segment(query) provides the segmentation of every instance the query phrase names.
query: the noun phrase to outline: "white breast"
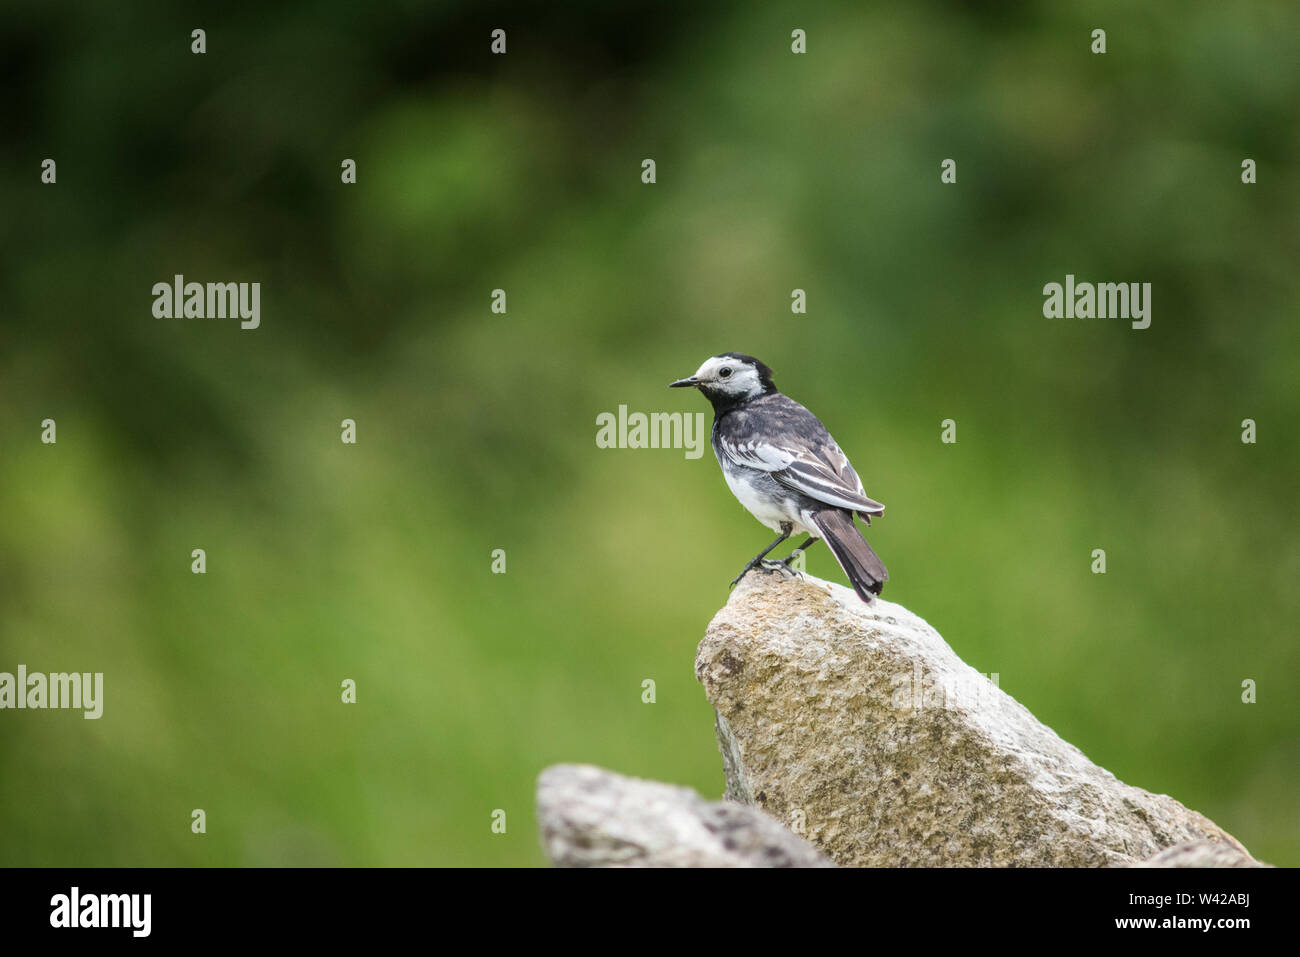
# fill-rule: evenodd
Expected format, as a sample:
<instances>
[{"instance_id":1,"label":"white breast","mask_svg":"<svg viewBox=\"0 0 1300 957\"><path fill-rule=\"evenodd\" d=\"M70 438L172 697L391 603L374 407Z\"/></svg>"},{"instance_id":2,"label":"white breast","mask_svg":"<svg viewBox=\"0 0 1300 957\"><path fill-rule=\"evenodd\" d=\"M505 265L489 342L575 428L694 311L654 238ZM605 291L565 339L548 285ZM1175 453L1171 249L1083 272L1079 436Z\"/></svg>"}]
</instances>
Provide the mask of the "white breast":
<instances>
[{"instance_id":1,"label":"white breast","mask_svg":"<svg viewBox=\"0 0 1300 957\"><path fill-rule=\"evenodd\" d=\"M807 531L795 506L794 495L781 495L778 484L766 473L754 470L723 466L724 477L733 494L748 511L763 524L775 531L780 532L782 523L792 523L795 532Z\"/></svg>"}]
</instances>

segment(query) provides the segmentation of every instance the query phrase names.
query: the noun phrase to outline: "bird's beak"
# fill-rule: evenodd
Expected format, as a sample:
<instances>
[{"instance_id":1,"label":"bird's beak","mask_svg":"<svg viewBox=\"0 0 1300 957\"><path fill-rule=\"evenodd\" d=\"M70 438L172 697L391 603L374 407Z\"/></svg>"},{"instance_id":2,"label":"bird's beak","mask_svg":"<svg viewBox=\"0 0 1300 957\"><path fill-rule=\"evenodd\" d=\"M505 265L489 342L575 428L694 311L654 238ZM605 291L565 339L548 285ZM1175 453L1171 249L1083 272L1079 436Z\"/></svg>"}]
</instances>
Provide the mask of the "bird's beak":
<instances>
[{"instance_id":1,"label":"bird's beak","mask_svg":"<svg viewBox=\"0 0 1300 957\"><path fill-rule=\"evenodd\" d=\"M669 384L670 389L671 388L693 387L699 385L699 380L693 376L677 380Z\"/></svg>"}]
</instances>

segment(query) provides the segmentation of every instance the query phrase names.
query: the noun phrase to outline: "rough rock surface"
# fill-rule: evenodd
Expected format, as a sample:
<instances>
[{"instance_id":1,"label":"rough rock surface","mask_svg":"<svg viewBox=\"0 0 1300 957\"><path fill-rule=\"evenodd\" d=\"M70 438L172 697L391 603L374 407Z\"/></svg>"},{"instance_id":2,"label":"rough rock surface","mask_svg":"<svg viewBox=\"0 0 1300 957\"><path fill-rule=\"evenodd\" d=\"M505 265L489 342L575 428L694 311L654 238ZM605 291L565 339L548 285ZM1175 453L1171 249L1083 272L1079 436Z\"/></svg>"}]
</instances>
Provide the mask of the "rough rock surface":
<instances>
[{"instance_id":1,"label":"rough rock surface","mask_svg":"<svg viewBox=\"0 0 1300 957\"><path fill-rule=\"evenodd\" d=\"M707 801L689 789L624 776L589 765L555 765L543 771L538 780L537 807L543 847L557 866L678 867L829 867L834 865L815 848L759 810L734 804Z\"/></svg>"},{"instance_id":2,"label":"rough rock surface","mask_svg":"<svg viewBox=\"0 0 1300 957\"><path fill-rule=\"evenodd\" d=\"M963 662L932 627L903 607L881 599L867 607L849 589L809 577L761 569L750 573L711 622L697 652L696 673L717 713L717 732L731 801L761 806L779 822L802 821L803 833L841 866L1107 866L1141 863L1173 845L1204 839L1247 853L1228 833L1171 798L1124 784L1043 725L1025 708Z\"/></svg>"}]
</instances>

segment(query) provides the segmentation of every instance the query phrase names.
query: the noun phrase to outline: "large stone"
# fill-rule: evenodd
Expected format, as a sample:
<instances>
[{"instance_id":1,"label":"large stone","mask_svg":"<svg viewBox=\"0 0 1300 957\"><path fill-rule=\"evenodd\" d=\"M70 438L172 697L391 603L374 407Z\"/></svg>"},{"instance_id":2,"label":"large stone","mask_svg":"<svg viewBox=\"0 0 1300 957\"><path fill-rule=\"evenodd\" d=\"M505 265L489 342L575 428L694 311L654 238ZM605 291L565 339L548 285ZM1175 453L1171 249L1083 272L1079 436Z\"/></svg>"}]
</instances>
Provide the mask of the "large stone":
<instances>
[{"instance_id":1,"label":"large stone","mask_svg":"<svg viewBox=\"0 0 1300 957\"><path fill-rule=\"evenodd\" d=\"M689 789L624 776L589 765L556 765L545 770L538 779L537 809L543 847L557 866L674 867L829 867L834 865L814 847L758 810L724 802L708 802Z\"/></svg>"},{"instance_id":2,"label":"large stone","mask_svg":"<svg viewBox=\"0 0 1300 957\"><path fill-rule=\"evenodd\" d=\"M760 806L780 822L801 822L804 835L842 866L1105 866L1139 863L1178 843L1202 840L1224 844L1245 855L1238 842L1206 818L1170 798L1125 785L1033 717L1028 710L962 661L931 626L901 606L879 599L868 607L851 590L816 579L763 569L749 573L710 624L697 652L696 673L714 707L728 800Z\"/></svg>"}]
</instances>

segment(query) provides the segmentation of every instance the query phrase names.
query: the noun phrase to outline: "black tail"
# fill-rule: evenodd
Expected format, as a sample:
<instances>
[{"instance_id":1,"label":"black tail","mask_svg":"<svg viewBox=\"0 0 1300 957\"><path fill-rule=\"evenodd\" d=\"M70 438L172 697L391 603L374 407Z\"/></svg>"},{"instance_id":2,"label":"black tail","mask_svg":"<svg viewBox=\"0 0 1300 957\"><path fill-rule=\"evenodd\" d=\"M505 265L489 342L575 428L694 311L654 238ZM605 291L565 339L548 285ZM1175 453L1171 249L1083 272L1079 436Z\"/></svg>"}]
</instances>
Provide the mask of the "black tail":
<instances>
[{"instance_id":1,"label":"black tail","mask_svg":"<svg viewBox=\"0 0 1300 957\"><path fill-rule=\"evenodd\" d=\"M815 513L811 516L818 529L859 596L865 603L871 603L875 595L879 595L888 576L885 566L871 548L855 524L851 513L840 509L825 509Z\"/></svg>"}]
</instances>

